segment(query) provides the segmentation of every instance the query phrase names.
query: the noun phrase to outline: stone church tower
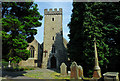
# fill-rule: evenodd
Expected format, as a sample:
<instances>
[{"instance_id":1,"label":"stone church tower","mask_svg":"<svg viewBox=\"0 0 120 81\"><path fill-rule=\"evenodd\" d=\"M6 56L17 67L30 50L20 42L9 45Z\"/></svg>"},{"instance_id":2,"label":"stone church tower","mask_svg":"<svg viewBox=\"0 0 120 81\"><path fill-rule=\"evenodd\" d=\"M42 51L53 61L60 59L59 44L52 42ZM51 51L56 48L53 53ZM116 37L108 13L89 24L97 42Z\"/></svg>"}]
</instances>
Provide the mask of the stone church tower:
<instances>
[{"instance_id":1,"label":"stone church tower","mask_svg":"<svg viewBox=\"0 0 120 81\"><path fill-rule=\"evenodd\" d=\"M62 7L61 9L60 7L58 12L56 8L54 10L50 9L49 10L45 9L44 12L44 35L43 50L43 55L42 64L42 68L58 68L56 69L60 68L61 63L64 62L66 63L67 57L66 47L64 43L64 39L65 40L63 37L62 24Z\"/></svg>"}]
</instances>

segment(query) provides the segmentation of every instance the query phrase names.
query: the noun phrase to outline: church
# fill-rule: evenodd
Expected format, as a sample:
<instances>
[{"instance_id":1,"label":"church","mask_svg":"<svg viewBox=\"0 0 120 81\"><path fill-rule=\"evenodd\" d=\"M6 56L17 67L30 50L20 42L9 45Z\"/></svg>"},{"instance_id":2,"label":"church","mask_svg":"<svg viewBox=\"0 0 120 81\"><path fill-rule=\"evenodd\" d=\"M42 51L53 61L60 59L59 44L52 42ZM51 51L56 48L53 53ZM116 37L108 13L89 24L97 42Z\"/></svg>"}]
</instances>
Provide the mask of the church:
<instances>
[{"instance_id":1,"label":"church","mask_svg":"<svg viewBox=\"0 0 120 81\"><path fill-rule=\"evenodd\" d=\"M19 66L30 66L44 68L54 68L59 69L62 62L67 63L67 41L63 37L62 20L62 8L58 8L60 9L58 11L56 7L53 11L52 9L47 10L49 9L44 9L44 37L43 44L41 44L35 39L30 43L29 44L28 48L26 49L30 50L30 56L27 61L22 60L19 64Z\"/></svg>"}]
</instances>

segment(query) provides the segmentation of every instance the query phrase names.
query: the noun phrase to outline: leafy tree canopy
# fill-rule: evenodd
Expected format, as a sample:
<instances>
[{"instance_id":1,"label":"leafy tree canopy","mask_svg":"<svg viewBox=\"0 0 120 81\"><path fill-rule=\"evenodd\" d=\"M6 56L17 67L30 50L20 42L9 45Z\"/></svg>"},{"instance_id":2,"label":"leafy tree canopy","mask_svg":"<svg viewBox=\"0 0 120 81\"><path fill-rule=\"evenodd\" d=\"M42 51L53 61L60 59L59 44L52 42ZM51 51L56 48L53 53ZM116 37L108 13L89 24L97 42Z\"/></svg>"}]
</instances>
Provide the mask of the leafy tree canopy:
<instances>
[{"instance_id":1,"label":"leafy tree canopy","mask_svg":"<svg viewBox=\"0 0 120 81\"><path fill-rule=\"evenodd\" d=\"M2 37L3 45L2 43L3 51L3 58L18 62L23 59L24 60L26 60L29 56L29 51L27 50L26 49L28 45L28 42L30 42L34 39L34 35L37 34L37 30L34 28L39 27L40 27L42 23L38 20L42 20L42 17L38 11L37 4L36 4L32 2L3 2L2 5L2 30L3 28L2 33Z\"/></svg>"},{"instance_id":2,"label":"leafy tree canopy","mask_svg":"<svg viewBox=\"0 0 120 81\"><path fill-rule=\"evenodd\" d=\"M68 51L70 54L71 61L75 61L79 64L83 66L85 73L85 75L92 75L93 70L94 66L94 43L93 41L95 37L97 41L97 47L99 58L100 67L102 68L102 73L110 70L111 71L119 71L117 64L118 63L119 63L118 57L120 56L120 41L119 43L120 35L120 24L119 26L120 20L120 2L116 3L104 3L100 2L88 3L75 3L74 1L73 5L73 9L72 12L71 21L68 25L70 29L70 33L69 35L70 41L68 45ZM113 60L117 61L116 62L116 65L115 65ZM114 65L112 68L111 66L114 64Z\"/></svg>"}]
</instances>

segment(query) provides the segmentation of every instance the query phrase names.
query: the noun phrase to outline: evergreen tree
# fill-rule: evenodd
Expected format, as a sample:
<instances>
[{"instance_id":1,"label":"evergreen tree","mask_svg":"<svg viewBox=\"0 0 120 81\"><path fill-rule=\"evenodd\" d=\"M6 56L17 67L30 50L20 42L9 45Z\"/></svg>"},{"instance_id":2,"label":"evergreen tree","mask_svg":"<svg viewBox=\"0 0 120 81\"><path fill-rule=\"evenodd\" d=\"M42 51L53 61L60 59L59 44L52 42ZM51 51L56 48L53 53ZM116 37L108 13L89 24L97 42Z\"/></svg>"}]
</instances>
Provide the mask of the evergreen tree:
<instances>
[{"instance_id":1,"label":"evergreen tree","mask_svg":"<svg viewBox=\"0 0 120 81\"><path fill-rule=\"evenodd\" d=\"M110 62L113 57L113 56L120 55L119 47L118 39L115 40L115 37L120 38L119 36L120 31L120 27L118 23L119 22L120 22L119 16L120 18L120 7L120 3L103 3L99 2L89 3L75 3L74 1L73 6L73 12L72 16L71 21L69 24L70 31L69 38L70 36L70 41L68 45L68 52L70 53L70 57L72 61L76 61L78 64L82 65L85 70L85 75L92 74L94 66L94 41L93 43L94 37L97 41L97 47L99 58L100 67L102 68L102 72L108 71L111 67L109 66L114 62ZM113 44L115 45L110 45ZM117 61L119 61L118 59Z\"/></svg>"},{"instance_id":2,"label":"evergreen tree","mask_svg":"<svg viewBox=\"0 0 120 81\"><path fill-rule=\"evenodd\" d=\"M43 19L42 18L42 17L38 11L37 4L36 4L32 2L3 2L2 5L2 30L3 28L2 33L2 42L3 42L2 46L3 50L2 49L3 54L3 58L8 60L12 60L12 62L16 62L18 63L21 59L26 60L28 58L30 53L29 52L26 48L27 48L28 44L28 42L30 42L34 39L34 35L37 34L37 29L36 31L35 27L41 26L41 22L38 21Z\"/></svg>"}]
</instances>

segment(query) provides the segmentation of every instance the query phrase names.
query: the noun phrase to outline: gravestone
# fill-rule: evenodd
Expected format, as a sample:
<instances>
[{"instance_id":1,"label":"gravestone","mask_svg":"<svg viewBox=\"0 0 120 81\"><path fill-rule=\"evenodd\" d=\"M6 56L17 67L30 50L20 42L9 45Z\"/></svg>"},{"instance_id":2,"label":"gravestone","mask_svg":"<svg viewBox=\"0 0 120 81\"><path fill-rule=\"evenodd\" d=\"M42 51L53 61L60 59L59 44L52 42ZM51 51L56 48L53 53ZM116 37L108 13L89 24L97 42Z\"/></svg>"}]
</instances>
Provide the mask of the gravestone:
<instances>
[{"instance_id":1,"label":"gravestone","mask_svg":"<svg viewBox=\"0 0 120 81\"><path fill-rule=\"evenodd\" d=\"M103 74L104 77L104 81L119 81L119 72L108 72Z\"/></svg>"},{"instance_id":2,"label":"gravestone","mask_svg":"<svg viewBox=\"0 0 120 81\"><path fill-rule=\"evenodd\" d=\"M78 66L76 62L72 62L71 67L70 65L71 73L70 78L73 79L79 79L78 72Z\"/></svg>"},{"instance_id":3,"label":"gravestone","mask_svg":"<svg viewBox=\"0 0 120 81\"><path fill-rule=\"evenodd\" d=\"M81 77L82 79L83 75L83 70L82 66L79 65L78 68L78 73L79 77Z\"/></svg>"},{"instance_id":4,"label":"gravestone","mask_svg":"<svg viewBox=\"0 0 120 81\"><path fill-rule=\"evenodd\" d=\"M8 65L9 69L11 67L10 62L10 60Z\"/></svg>"},{"instance_id":5,"label":"gravestone","mask_svg":"<svg viewBox=\"0 0 120 81\"><path fill-rule=\"evenodd\" d=\"M67 67L65 63L62 63L60 67L61 73L63 75L67 75Z\"/></svg>"}]
</instances>

